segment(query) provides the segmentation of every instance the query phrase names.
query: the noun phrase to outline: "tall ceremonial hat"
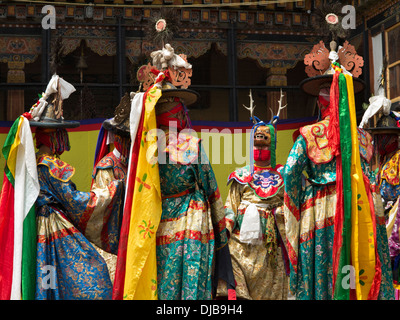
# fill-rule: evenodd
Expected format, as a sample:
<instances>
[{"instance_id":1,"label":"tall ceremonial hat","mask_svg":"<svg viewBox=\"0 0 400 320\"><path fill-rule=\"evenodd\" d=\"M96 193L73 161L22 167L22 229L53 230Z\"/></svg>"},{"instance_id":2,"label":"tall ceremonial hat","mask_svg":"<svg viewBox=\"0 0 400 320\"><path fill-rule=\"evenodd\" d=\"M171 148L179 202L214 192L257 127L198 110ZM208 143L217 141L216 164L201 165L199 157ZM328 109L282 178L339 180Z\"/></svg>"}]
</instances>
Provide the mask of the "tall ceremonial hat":
<instances>
[{"instance_id":1,"label":"tall ceremonial hat","mask_svg":"<svg viewBox=\"0 0 400 320\"><path fill-rule=\"evenodd\" d=\"M369 104L365 111L361 122L359 126L361 128L365 128L369 132L374 135L385 135L400 134L400 113L391 109L392 104L390 99L386 98L385 91L385 79L387 63L385 58L380 71L380 77L379 75L377 94L370 97L369 100ZM370 119L376 115L376 114L380 115L374 126L370 126Z\"/></svg>"},{"instance_id":2,"label":"tall ceremonial hat","mask_svg":"<svg viewBox=\"0 0 400 320\"><path fill-rule=\"evenodd\" d=\"M76 121L65 120L63 116L63 101L69 98L70 94L76 91L73 85L63 79L56 74L54 74L48 84L45 92L39 95L39 99L31 108L29 112L23 115L28 115L31 127L60 128L74 128L80 126L80 122Z\"/></svg>"},{"instance_id":3,"label":"tall ceremonial hat","mask_svg":"<svg viewBox=\"0 0 400 320\"><path fill-rule=\"evenodd\" d=\"M124 96L121 98L120 102L116 108L114 113L114 117L110 119L105 120L102 125L104 129L105 129L121 136L125 136L130 137L130 123L131 99L134 93L129 94L127 91Z\"/></svg>"},{"instance_id":4,"label":"tall ceremonial hat","mask_svg":"<svg viewBox=\"0 0 400 320\"><path fill-rule=\"evenodd\" d=\"M318 96L321 88L328 87L332 84L334 70L331 63L338 63L344 71L353 74L354 91L355 95L364 89L365 85L364 81L358 78L362 72L362 68L364 61L362 57L358 55L354 47L346 40L343 45L338 47L338 40L347 37L348 31L342 27L342 15L341 10L342 6L339 2L322 4L315 12L313 27L322 34L327 36L326 40L330 41L329 46L329 50L326 48L324 39L314 46L310 53L305 56L304 63L306 66L305 70L309 78L305 79L300 83L300 87L304 92L313 96Z\"/></svg>"},{"instance_id":5,"label":"tall ceremonial hat","mask_svg":"<svg viewBox=\"0 0 400 320\"><path fill-rule=\"evenodd\" d=\"M334 70L331 64L333 62L339 63L345 70L353 75L354 91L355 95L363 90L365 86L365 82L357 77L362 73L361 68L363 65L363 58L357 54L353 46L346 41L336 52L336 42L331 40L329 52L324 43L325 42L321 41L315 45L310 53L305 56L304 62L306 65L306 72L309 77L300 83L300 87L304 92L313 96L318 96L321 88L329 87L333 79Z\"/></svg>"},{"instance_id":6,"label":"tall ceremonial hat","mask_svg":"<svg viewBox=\"0 0 400 320\"><path fill-rule=\"evenodd\" d=\"M53 128L75 128L81 124L77 121L69 121L64 119L63 114L63 101L69 98L72 93L76 91L73 85L69 83L58 75L57 72L58 67L63 64L64 52L63 40L61 36L57 36L52 46L50 57L50 68L53 75L48 84L45 91L40 95L38 100L31 108L29 112L25 114L30 121L30 126L34 127Z\"/></svg>"},{"instance_id":7,"label":"tall ceremonial hat","mask_svg":"<svg viewBox=\"0 0 400 320\"><path fill-rule=\"evenodd\" d=\"M380 134L380 135L395 134L400 134L400 113L392 111L387 115L383 114L382 114L380 118L377 120L376 125L375 127L371 127L367 129L366 130L375 135Z\"/></svg>"},{"instance_id":8,"label":"tall ceremonial hat","mask_svg":"<svg viewBox=\"0 0 400 320\"><path fill-rule=\"evenodd\" d=\"M162 8L159 16L155 16L148 24L146 32L150 42L162 49L151 52L150 56L153 61L139 68L137 74L137 78L142 85L142 89L146 90L155 82L158 75L161 71L166 76L161 84L162 95L157 103L156 112L157 114L165 112L174 107L177 103L176 98L186 106L189 106L195 103L200 96L197 92L187 88L191 85L192 65L188 63L186 55L182 54L176 54L174 49L169 42L172 40L173 35L178 29L176 22L176 12L172 9L166 9Z\"/></svg>"}]
</instances>

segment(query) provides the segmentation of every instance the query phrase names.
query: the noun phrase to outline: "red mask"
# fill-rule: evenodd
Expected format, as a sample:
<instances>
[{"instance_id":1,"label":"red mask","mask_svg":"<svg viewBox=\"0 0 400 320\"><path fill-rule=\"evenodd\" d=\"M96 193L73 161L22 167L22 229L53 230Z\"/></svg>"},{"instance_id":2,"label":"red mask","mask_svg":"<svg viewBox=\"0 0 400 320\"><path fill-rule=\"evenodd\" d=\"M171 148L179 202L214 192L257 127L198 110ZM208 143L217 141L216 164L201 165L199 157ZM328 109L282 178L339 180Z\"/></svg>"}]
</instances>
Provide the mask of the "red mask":
<instances>
[{"instance_id":1,"label":"red mask","mask_svg":"<svg viewBox=\"0 0 400 320\"><path fill-rule=\"evenodd\" d=\"M52 153L57 155L61 155L65 151L69 151L70 147L69 138L66 129L62 128L53 129L47 128L38 127L35 132L36 148L38 148L42 145L49 147Z\"/></svg>"},{"instance_id":2,"label":"red mask","mask_svg":"<svg viewBox=\"0 0 400 320\"><path fill-rule=\"evenodd\" d=\"M378 135L376 140L377 142L377 147L378 151L381 156L387 155L397 150L398 148L398 136L396 135L386 134L388 135Z\"/></svg>"},{"instance_id":3,"label":"red mask","mask_svg":"<svg viewBox=\"0 0 400 320\"><path fill-rule=\"evenodd\" d=\"M319 93L318 99L321 115L323 119L329 116L330 108L329 109L330 101L330 89L328 88L322 88Z\"/></svg>"},{"instance_id":4,"label":"red mask","mask_svg":"<svg viewBox=\"0 0 400 320\"><path fill-rule=\"evenodd\" d=\"M262 149L254 148L253 151L253 157L255 161L267 161L271 159L271 151L267 149Z\"/></svg>"},{"instance_id":5,"label":"red mask","mask_svg":"<svg viewBox=\"0 0 400 320\"><path fill-rule=\"evenodd\" d=\"M157 115L157 125L163 125L165 126L176 127L178 131L179 131L187 127L187 124L185 119L180 119L177 117L178 113L182 112L184 109L182 103L180 103L172 109L167 112Z\"/></svg>"}]
</instances>

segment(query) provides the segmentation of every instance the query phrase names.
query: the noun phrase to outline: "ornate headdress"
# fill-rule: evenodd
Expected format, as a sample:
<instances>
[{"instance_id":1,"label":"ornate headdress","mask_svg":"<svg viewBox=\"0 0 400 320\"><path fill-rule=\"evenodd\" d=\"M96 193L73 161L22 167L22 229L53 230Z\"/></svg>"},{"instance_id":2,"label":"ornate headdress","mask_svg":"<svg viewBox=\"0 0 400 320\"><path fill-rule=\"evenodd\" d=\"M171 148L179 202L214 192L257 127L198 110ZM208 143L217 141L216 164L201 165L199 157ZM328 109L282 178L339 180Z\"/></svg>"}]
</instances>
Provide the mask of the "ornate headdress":
<instances>
[{"instance_id":1,"label":"ornate headdress","mask_svg":"<svg viewBox=\"0 0 400 320\"><path fill-rule=\"evenodd\" d=\"M382 111L382 114L377 122L375 127L365 129L369 131L374 135L389 134L400 134L400 113L391 110L391 100L387 98L386 99L384 85L385 85L386 59L385 59L382 66L381 73L379 80L378 94L369 98L369 105L364 114L359 126L361 128L365 127L368 123L370 118Z\"/></svg>"},{"instance_id":2,"label":"ornate headdress","mask_svg":"<svg viewBox=\"0 0 400 320\"><path fill-rule=\"evenodd\" d=\"M400 121L400 113L391 110L391 100L386 97L384 88L386 68L386 64L384 60L381 72L381 75L379 81L378 94L369 98L369 105L364 114L359 126L361 128L369 124L369 119L376 114L381 113L380 117L377 121L375 127L365 128L373 135L374 141L374 146L375 150L380 156L380 162L385 161L386 156L399 149Z\"/></svg>"},{"instance_id":3,"label":"ornate headdress","mask_svg":"<svg viewBox=\"0 0 400 320\"><path fill-rule=\"evenodd\" d=\"M37 127L35 134L36 146L38 148L42 145L48 146L53 154L61 155L65 151L70 150L70 144L66 128L75 128L81 124L77 121L68 121L63 118L63 100L67 99L76 89L69 83L61 78L56 74L54 74L48 84L45 92L39 95L39 99L31 108L29 112L25 112L23 116L28 119L31 127Z\"/></svg>"},{"instance_id":4,"label":"ornate headdress","mask_svg":"<svg viewBox=\"0 0 400 320\"><path fill-rule=\"evenodd\" d=\"M124 96L121 98L120 102L116 108L114 113L114 117L110 119L105 120L102 125L104 129L108 130L121 136L128 136L129 138L130 132L130 125L129 121L131 106L131 95L127 91Z\"/></svg>"},{"instance_id":5,"label":"ornate headdress","mask_svg":"<svg viewBox=\"0 0 400 320\"><path fill-rule=\"evenodd\" d=\"M76 91L73 85L72 85L60 77L56 74L54 74L48 84L45 92L39 95L39 99L31 108L29 112L24 113L25 117L30 120L30 126L35 127L58 128L72 128L77 127L81 124L77 121L68 121L63 118L63 100L67 99L72 93Z\"/></svg>"},{"instance_id":6,"label":"ornate headdress","mask_svg":"<svg viewBox=\"0 0 400 320\"><path fill-rule=\"evenodd\" d=\"M375 135L380 134L386 135L387 134L400 134L400 113L395 111L390 111L389 114L383 114L378 120L375 127L370 128L366 129Z\"/></svg>"},{"instance_id":7,"label":"ornate headdress","mask_svg":"<svg viewBox=\"0 0 400 320\"><path fill-rule=\"evenodd\" d=\"M362 72L362 67L364 63L363 58L358 55L354 47L346 40L341 47L337 48L337 42L338 38L344 39L348 33L348 29L344 29L342 25L342 16L341 12L342 4L336 1L331 1L322 5L315 11L313 27L325 37L329 37L329 50L325 47L325 43L322 40L314 46L311 52L305 56L304 61L306 66L305 70L309 78L301 82L300 86L303 91L314 96L318 96L321 88L325 87L329 87L332 81L334 72L334 65L340 67L344 73L351 73L354 79L354 93L361 92L364 88L364 82L358 78Z\"/></svg>"},{"instance_id":8,"label":"ornate headdress","mask_svg":"<svg viewBox=\"0 0 400 320\"><path fill-rule=\"evenodd\" d=\"M158 102L156 110L158 114L167 111L175 106L177 97L186 107L196 102L199 96L199 93L187 88L191 85L192 65L188 63L186 55L182 54L176 54L174 49L167 41L171 40L174 31L177 29L173 18L167 20L167 15L173 16L172 11L164 12L165 17L161 16L151 21L149 36L151 41L157 45L161 44L162 49L155 51L150 54L152 62L139 68L137 74L137 78L142 85L142 89L146 90L153 84L158 81L162 81L162 96ZM164 77L159 79L160 72Z\"/></svg>"},{"instance_id":9,"label":"ornate headdress","mask_svg":"<svg viewBox=\"0 0 400 320\"><path fill-rule=\"evenodd\" d=\"M53 75L48 84L45 91L41 94L39 94L39 99L31 108L29 112L24 113L24 115L30 122L30 126L48 128L72 128L77 127L81 124L76 121L68 121L63 119L63 100L68 99L71 94L76 91L73 85L69 83L57 75L57 69L62 64L64 56L64 51L63 40L61 36L58 36L53 44L50 56L50 67Z\"/></svg>"},{"instance_id":10,"label":"ornate headdress","mask_svg":"<svg viewBox=\"0 0 400 320\"><path fill-rule=\"evenodd\" d=\"M305 70L309 78L302 81L300 84L302 90L307 93L314 96L318 96L321 88L325 87L329 87L332 81L334 72L334 65L341 67L344 73L348 73L352 74L354 81L354 92L357 93L361 92L365 86L363 81L358 78L361 73L364 62L362 57L358 55L354 47L347 41L344 42L343 46L339 46L338 51L336 41L332 40L330 43L330 52L325 46L324 42L322 41L315 45L310 53L305 56L304 61L306 66Z\"/></svg>"}]
</instances>

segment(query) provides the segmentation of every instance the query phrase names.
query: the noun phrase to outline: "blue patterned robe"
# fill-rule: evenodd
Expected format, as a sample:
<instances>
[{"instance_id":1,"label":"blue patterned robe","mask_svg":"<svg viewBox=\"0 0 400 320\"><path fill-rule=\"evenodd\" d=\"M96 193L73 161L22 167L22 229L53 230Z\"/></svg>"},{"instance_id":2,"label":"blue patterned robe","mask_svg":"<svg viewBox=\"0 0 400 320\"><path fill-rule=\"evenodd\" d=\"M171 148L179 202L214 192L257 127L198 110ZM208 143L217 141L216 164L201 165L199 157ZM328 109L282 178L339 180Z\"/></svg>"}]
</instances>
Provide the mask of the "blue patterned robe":
<instances>
[{"instance_id":1,"label":"blue patterned robe","mask_svg":"<svg viewBox=\"0 0 400 320\"><path fill-rule=\"evenodd\" d=\"M38 157L38 176L40 184L40 193L36 203L37 227L37 237L36 299L40 300L53 299L80 299L84 300L111 299L112 293L112 287L106 263L93 246L82 233L81 227L95 211L97 206L103 205L101 197L92 192L81 192L77 190L74 184L70 179L74 173L74 168L59 159L49 156ZM117 196L120 192L122 184L116 180L109 189L108 195Z\"/></svg>"}]
</instances>

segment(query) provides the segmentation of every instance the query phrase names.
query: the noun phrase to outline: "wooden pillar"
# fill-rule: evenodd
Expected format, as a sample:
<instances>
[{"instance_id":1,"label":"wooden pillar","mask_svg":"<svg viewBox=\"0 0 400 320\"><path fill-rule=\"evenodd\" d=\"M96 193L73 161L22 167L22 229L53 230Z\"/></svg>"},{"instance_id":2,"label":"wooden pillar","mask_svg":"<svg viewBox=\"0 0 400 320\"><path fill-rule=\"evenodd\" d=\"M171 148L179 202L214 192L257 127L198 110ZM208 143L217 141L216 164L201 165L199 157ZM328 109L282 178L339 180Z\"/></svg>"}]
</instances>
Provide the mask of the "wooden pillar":
<instances>
[{"instance_id":1,"label":"wooden pillar","mask_svg":"<svg viewBox=\"0 0 400 320\"><path fill-rule=\"evenodd\" d=\"M7 104L6 121L13 121L19 116L24 113L24 90L10 89L12 90L8 90L7 97ZM25 74L24 70L25 62L21 61L19 56L14 56L12 61L9 61L8 64L7 83L25 83Z\"/></svg>"},{"instance_id":2,"label":"wooden pillar","mask_svg":"<svg viewBox=\"0 0 400 320\"><path fill-rule=\"evenodd\" d=\"M119 93L119 97L122 98L125 92L123 86L126 81L126 53L125 40L126 42L125 35L125 28L123 25L123 21L122 17L118 17L118 22L116 38L117 46L117 53L118 73Z\"/></svg>"},{"instance_id":3,"label":"wooden pillar","mask_svg":"<svg viewBox=\"0 0 400 320\"><path fill-rule=\"evenodd\" d=\"M238 99L237 95L238 95L236 86L237 82L237 54L236 31L236 23L231 20L230 22L230 26L228 30L227 54L228 56L228 83L230 87L229 96L229 121L234 121L232 122L238 121L238 108L237 103Z\"/></svg>"},{"instance_id":4,"label":"wooden pillar","mask_svg":"<svg viewBox=\"0 0 400 320\"><path fill-rule=\"evenodd\" d=\"M282 67L273 67L269 69L268 74L266 81L266 86L287 87L287 78L286 73L287 69ZM267 91L267 106L273 110L273 115L277 115L279 105L278 102L280 99L280 90L275 91ZM280 111L279 119L287 119L287 108L286 108ZM284 96L282 100L282 106L286 105L286 96L284 88L282 88L282 92ZM269 119L273 118L271 114Z\"/></svg>"}]
</instances>

